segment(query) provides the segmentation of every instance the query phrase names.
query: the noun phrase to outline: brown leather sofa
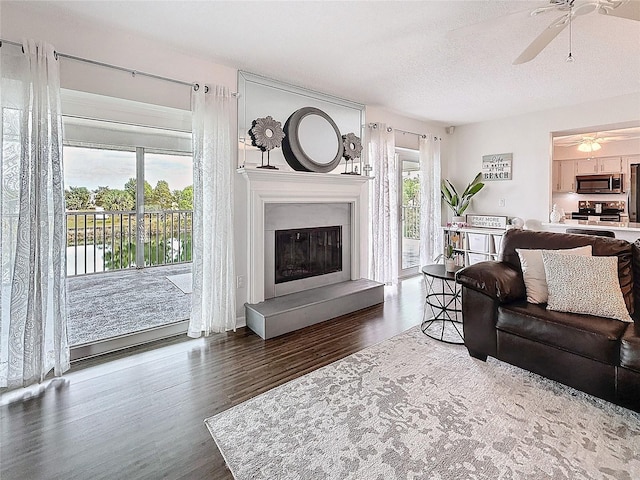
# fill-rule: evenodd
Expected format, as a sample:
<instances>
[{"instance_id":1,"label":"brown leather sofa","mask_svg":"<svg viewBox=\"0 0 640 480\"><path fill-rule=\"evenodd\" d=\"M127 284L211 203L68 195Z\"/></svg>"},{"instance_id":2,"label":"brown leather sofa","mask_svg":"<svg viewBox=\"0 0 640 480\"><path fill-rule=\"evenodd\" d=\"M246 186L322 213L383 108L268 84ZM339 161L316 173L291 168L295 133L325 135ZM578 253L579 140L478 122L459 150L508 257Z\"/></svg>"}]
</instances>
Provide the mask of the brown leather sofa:
<instances>
[{"instance_id":1,"label":"brown leather sofa","mask_svg":"<svg viewBox=\"0 0 640 480\"><path fill-rule=\"evenodd\" d=\"M491 356L636 411L640 411L640 240L633 244L623 240L595 236L518 230L510 230L504 235L499 261L483 262L462 269L455 275L463 290L462 304L465 344L471 356L484 360ZM587 315L549 311L542 305L528 303L519 257L515 248L536 249L573 248L592 244L593 256L617 256L620 285L627 307L635 323Z\"/></svg>"}]
</instances>

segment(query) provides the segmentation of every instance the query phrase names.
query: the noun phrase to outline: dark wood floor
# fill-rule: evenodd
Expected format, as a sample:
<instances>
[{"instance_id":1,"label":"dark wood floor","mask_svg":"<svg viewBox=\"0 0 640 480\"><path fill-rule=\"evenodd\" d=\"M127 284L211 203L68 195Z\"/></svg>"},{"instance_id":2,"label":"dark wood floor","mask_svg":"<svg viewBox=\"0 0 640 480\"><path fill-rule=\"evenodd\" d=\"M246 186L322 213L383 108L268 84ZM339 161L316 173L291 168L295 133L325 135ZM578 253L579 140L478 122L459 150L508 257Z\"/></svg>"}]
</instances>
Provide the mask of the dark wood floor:
<instances>
[{"instance_id":1,"label":"dark wood floor","mask_svg":"<svg viewBox=\"0 0 640 480\"><path fill-rule=\"evenodd\" d=\"M265 342L247 329L196 340L173 339L154 345L75 364L63 380L56 380L35 396L14 401L0 407L0 480L19 479L233 479L204 423L204 419L274 387L399 333L422 321L424 294L421 278L414 277L387 291L385 303Z\"/></svg>"}]
</instances>

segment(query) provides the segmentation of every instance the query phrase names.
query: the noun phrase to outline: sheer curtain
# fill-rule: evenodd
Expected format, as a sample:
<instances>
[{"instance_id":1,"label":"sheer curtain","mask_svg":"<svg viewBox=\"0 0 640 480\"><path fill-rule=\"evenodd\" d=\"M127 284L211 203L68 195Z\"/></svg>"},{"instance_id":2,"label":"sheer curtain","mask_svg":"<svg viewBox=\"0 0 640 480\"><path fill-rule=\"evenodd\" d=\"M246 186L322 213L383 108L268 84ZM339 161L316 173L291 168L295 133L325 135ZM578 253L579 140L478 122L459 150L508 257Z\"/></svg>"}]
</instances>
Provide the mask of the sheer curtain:
<instances>
[{"instance_id":1,"label":"sheer curtain","mask_svg":"<svg viewBox=\"0 0 640 480\"><path fill-rule=\"evenodd\" d=\"M231 94L225 86L200 88L192 93L192 132L194 172L193 258L193 288L191 314L188 335L194 337L235 329L235 272L234 263L233 176L230 131L231 122L230 109Z\"/></svg>"},{"instance_id":2,"label":"sheer curtain","mask_svg":"<svg viewBox=\"0 0 640 480\"><path fill-rule=\"evenodd\" d=\"M52 369L57 377L67 370L70 362L67 335L65 228L65 206L62 167L62 132L59 89L59 67L52 45L29 40L23 43L23 53L11 47L3 47L0 54L2 63L0 97L2 108L1 190L0 205L2 228L0 244L0 260L2 271L0 295L0 387L15 388L42 381Z\"/></svg>"},{"instance_id":3,"label":"sheer curtain","mask_svg":"<svg viewBox=\"0 0 640 480\"><path fill-rule=\"evenodd\" d=\"M393 130L384 124L373 124L369 129L370 138L369 145L369 160L372 167L373 180L370 187L370 213L371 217L370 234L371 241L370 264L370 274L372 279L386 284L396 283L398 278L398 232L399 228L398 217L399 202L398 197L398 171L395 150L395 140Z\"/></svg>"},{"instance_id":4,"label":"sheer curtain","mask_svg":"<svg viewBox=\"0 0 640 480\"><path fill-rule=\"evenodd\" d=\"M440 141L432 135L427 135L420 138L419 146L421 181L420 230L420 265L432 264L437 256L443 253L443 236L441 220L441 194L440 187L441 177L440 154Z\"/></svg>"}]
</instances>

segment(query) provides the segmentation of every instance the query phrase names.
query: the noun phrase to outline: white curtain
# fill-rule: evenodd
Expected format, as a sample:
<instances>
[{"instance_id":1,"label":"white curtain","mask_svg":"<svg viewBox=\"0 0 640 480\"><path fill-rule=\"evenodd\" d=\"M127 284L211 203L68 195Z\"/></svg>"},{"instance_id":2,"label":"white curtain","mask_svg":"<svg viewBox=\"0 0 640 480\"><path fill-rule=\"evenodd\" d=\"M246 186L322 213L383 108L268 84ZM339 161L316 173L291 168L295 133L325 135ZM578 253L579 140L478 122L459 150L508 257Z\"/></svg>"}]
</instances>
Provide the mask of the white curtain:
<instances>
[{"instance_id":1,"label":"white curtain","mask_svg":"<svg viewBox=\"0 0 640 480\"><path fill-rule=\"evenodd\" d=\"M441 192L440 187L441 177L440 154L440 141L432 135L427 135L420 138L419 146L421 181L420 229L420 265L426 265L434 263L434 259L443 253L443 235L441 219Z\"/></svg>"},{"instance_id":2,"label":"white curtain","mask_svg":"<svg viewBox=\"0 0 640 480\"><path fill-rule=\"evenodd\" d=\"M374 178L371 183L370 190L370 213L371 217L370 230L371 247L370 252L370 275L373 280L388 284L396 283L398 278L398 239L399 221L398 212L399 208L398 193L398 169L395 151L395 140L393 130L384 124L373 124L369 129L370 138L368 156Z\"/></svg>"},{"instance_id":3,"label":"white curtain","mask_svg":"<svg viewBox=\"0 0 640 480\"><path fill-rule=\"evenodd\" d=\"M233 176L230 131L231 122L230 109L231 94L225 86L201 87L192 93L192 131L194 175L193 256L193 287L191 313L188 335L194 337L235 329L235 274L234 261Z\"/></svg>"},{"instance_id":4,"label":"white curtain","mask_svg":"<svg viewBox=\"0 0 640 480\"><path fill-rule=\"evenodd\" d=\"M1 194L0 205L2 227L0 250L2 274L0 296L0 387L15 388L42 381L52 369L57 377L70 368L69 350L67 341L66 272L65 247L66 243L64 190L62 167L62 131L59 89L59 67L52 45L30 40L23 43L23 52L8 46L0 48L2 65L0 102L2 106Z\"/></svg>"}]
</instances>

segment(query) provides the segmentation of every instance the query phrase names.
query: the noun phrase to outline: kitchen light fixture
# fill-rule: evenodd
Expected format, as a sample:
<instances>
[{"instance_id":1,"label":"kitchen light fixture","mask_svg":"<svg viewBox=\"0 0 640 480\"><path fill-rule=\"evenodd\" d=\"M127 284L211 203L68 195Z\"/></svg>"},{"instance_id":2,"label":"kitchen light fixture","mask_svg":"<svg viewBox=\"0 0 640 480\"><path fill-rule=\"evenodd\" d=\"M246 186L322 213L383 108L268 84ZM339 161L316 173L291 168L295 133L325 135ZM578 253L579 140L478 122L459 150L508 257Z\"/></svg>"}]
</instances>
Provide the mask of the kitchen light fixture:
<instances>
[{"instance_id":1,"label":"kitchen light fixture","mask_svg":"<svg viewBox=\"0 0 640 480\"><path fill-rule=\"evenodd\" d=\"M582 152L587 152L587 153L596 151L602 148L598 141L596 139L589 137L585 137L578 147L578 150Z\"/></svg>"}]
</instances>

